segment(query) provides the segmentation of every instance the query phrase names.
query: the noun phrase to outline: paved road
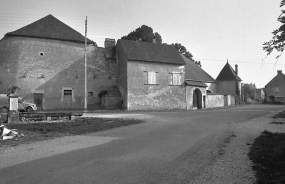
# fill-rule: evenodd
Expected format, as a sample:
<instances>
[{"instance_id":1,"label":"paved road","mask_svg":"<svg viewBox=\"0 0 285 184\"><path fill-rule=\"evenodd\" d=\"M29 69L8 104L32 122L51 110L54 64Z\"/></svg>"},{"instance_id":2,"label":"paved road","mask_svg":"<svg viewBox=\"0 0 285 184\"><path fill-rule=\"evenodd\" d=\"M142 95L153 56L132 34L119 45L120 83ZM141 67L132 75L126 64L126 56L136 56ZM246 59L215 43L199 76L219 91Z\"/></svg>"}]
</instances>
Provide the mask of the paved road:
<instances>
[{"instance_id":1,"label":"paved road","mask_svg":"<svg viewBox=\"0 0 285 184\"><path fill-rule=\"evenodd\" d=\"M145 120L145 123L111 130L97 133L90 134L87 136L96 138L101 137L115 138L109 142L99 145L76 149L66 152L22 163L0 169L0 184L5 183L61 183L97 183L101 184L155 183L191 183L192 179L200 174L206 166L214 162L218 154L219 147L225 138L231 134L231 124L238 122L244 122L256 117L263 116L270 112L284 110L285 106L257 105L220 109L213 109L190 111L145 112L128 112L111 114L105 113L99 115L104 116L131 118L136 117ZM84 116L98 116L98 114L93 114L89 113Z\"/></svg>"}]
</instances>

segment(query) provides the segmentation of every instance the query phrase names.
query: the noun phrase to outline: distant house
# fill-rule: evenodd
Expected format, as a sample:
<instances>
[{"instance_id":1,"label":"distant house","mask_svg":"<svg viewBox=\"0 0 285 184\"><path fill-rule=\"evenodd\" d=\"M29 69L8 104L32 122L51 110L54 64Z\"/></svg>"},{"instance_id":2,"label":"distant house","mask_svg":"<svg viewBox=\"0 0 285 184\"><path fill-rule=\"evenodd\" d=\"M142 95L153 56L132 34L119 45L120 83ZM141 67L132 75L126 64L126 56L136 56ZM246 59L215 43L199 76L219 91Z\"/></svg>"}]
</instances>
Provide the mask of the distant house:
<instances>
[{"instance_id":1,"label":"distant house","mask_svg":"<svg viewBox=\"0 0 285 184\"><path fill-rule=\"evenodd\" d=\"M258 102L264 102L265 98L265 93L264 88L259 88L255 89L255 100Z\"/></svg>"},{"instance_id":2,"label":"distant house","mask_svg":"<svg viewBox=\"0 0 285 184\"><path fill-rule=\"evenodd\" d=\"M120 39L117 43L116 49L118 68L118 85L122 95L122 100L123 108L128 110L155 109L186 109L184 80L185 66L185 62L178 52L175 47L170 45L124 40Z\"/></svg>"},{"instance_id":3,"label":"distant house","mask_svg":"<svg viewBox=\"0 0 285 184\"><path fill-rule=\"evenodd\" d=\"M256 88L256 85L252 83L249 84L245 83L243 84L242 85L241 91L242 95L242 100L245 102L264 102L265 97L265 93L263 88ZM247 88L250 91L246 91Z\"/></svg>"},{"instance_id":4,"label":"distant house","mask_svg":"<svg viewBox=\"0 0 285 184\"><path fill-rule=\"evenodd\" d=\"M211 85L209 89L215 93L217 93L227 95L235 95L236 97L235 104L238 104L241 97L241 79L238 75L238 65L235 65L235 70L229 65L228 61L221 71L216 79L216 83Z\"/></svg>"},{"instance_id":5,"label":"distant house","mask_svg":"<svg viewBox=\"0 0 285 184\"><path fill-rule=\"evenodd\" d=\"M284 96L285 98L285 76L282 72L282 70L278 70L277 73L277 75L267 84L266 84L265 88L266 98L268 102L278 102L285 103Z\"/></svg>"},{"instance_id":6,"label":"distant house","mask_svg":"<svg viewBox=\"0 0 285 184\"><path fill-rule=\"evenodd\" d=\"M4 38L0 41L0 78L1 82L0 89L0 93L7 93L8 85L18 85L21 89L21 96L26 100L36 103L39 109L82 109L84 106L84 66L85 44L85 37L53 16L49 15L41 19L19 29L15 31L7 33ZM96 43L88 39L87 56L87 78L88 108L91 109L101 108L101 100L98 94L102 91L110 89L116 85L116 62L115 55L110 53L110 49L97 47ZM107 40L106 46L115 45L115 41Z\"/></svg>"}]
</instances>

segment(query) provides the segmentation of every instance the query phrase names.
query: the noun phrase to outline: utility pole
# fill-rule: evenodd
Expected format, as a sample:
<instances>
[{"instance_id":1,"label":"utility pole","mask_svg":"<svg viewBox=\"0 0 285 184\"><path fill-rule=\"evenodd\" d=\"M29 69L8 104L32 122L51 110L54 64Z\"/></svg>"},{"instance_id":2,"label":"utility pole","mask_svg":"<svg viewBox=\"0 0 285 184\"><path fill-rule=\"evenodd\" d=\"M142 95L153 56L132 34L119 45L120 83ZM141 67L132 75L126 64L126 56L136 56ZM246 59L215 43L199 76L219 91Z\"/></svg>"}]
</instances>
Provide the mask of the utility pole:
<instances>
[{"instance_id":1,"label":"utility pole","mask_svg":"<svg viewBox=\"0 0 285 184\"><path fill-rule=\"evenodd\" d=\"M86 15L85 26L85 83L84 98L84 111L87 111L87 17Z\"/></svg>"}]
</instances>

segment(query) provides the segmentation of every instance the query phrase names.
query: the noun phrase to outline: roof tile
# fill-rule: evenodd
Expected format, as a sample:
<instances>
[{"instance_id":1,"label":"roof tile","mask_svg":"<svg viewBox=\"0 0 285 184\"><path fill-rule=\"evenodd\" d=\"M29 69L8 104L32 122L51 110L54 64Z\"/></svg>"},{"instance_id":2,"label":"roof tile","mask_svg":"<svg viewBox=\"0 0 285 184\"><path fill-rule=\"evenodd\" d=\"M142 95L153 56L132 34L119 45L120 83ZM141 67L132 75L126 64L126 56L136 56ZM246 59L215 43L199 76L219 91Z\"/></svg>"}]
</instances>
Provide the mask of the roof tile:
<instances>
[{"instance_id":1,"label":"roof tile","mask_svg":"<svg viewBox=\"0 0 285 184\"><path fill-rule=\"evenodd\" d=\"M155 62L160 63L174 64L181 65L185 65L185 62L178 52L174 46L170 45L163 44L159 44L144 42L133 41L120 39L119 41L118 39L118 44L121 44L128 60L135 61Z\"/></svg>"},{"instance_id":2,"label":"roof tile","mask_svg":"<svg viewBox=\"0 0 285 184\"><path fill-rule=\"evenodd\" d=\"M231 66L230 66L228 62L227 62L223 69L221 71L216 79L216 81L223 81L236 80L241 81L241 78L237 76L235 72Z\"/></svg>"},{"instance_id":3,"label":"roof tile","mask_svg":"<svg viewBox=\"0 0 285 184\"><path fill-rule=\"evenodd\" d=\"M206 82L212 83L210 82L215 82L215 80L206 72L199 66L192 61L187 58L183 55L181 55L185 62L186 62L185 71L185 80L201 81Z\"/></svg>"}]
</instances>

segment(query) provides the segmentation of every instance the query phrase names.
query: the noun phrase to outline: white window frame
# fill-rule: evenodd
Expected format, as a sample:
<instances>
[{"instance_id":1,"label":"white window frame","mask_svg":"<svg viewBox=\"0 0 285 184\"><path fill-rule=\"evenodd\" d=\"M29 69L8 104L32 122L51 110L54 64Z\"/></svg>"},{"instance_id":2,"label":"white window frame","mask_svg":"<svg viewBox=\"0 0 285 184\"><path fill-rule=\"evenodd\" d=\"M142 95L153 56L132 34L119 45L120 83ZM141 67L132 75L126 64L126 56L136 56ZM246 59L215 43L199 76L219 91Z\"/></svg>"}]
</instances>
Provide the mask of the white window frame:
<instances>
[{"instance_id":1,"label":"white window frame","mask_svg":"<svg viewBox=\"0 0 285 184\"><path fill-rule=\"evenodd\" d=\"M182 78L181 73L170 73L170 85L181 85L182 84L181 79Z\"/></svg>"},{"instance_id":2,"label":"white window frame","mask_svg":"<svg viewBox=\"0 0 285 184\"><path fill-rule=\"evenodd\" d=\"M147 72L147 84L152 85L157 85L157 72Z\"/></svg>"},{"instance_id":3,"label":"white window frame","mask_svg":"<svg viewBox=\"0 0 285 184\"><path fill-rule=\"evenodd\" d=\"M66 95L64 94L65 90L71 90L72 93L71 94L72 102L75 102L74 92L73 88L67 87L63 87L62 90L61 102L63 102L65 96L69 96L70 95Z\"/></svg>"},{"instance_id":4,"label":"white window frame","mask_svg":"<svg viewBox=\"0 0 285 184\"><path fill-rule=\"evenodd\" d=\"M279 89L280 90L278 86L277 85L274 89L275 94L276 93L279 93Z\"/></svg>"}]
</instances>

